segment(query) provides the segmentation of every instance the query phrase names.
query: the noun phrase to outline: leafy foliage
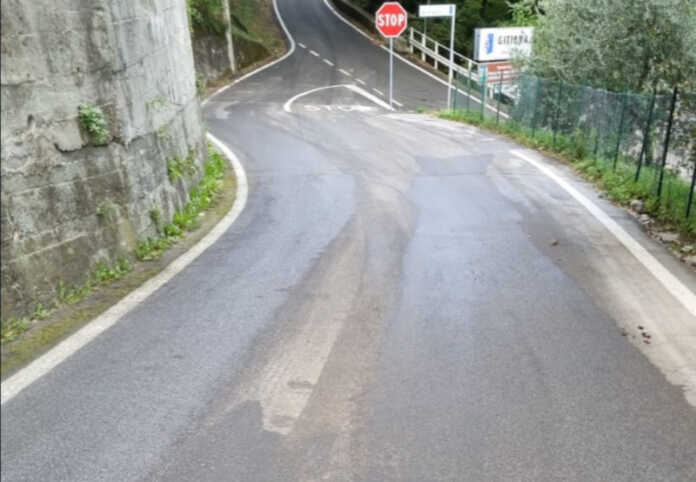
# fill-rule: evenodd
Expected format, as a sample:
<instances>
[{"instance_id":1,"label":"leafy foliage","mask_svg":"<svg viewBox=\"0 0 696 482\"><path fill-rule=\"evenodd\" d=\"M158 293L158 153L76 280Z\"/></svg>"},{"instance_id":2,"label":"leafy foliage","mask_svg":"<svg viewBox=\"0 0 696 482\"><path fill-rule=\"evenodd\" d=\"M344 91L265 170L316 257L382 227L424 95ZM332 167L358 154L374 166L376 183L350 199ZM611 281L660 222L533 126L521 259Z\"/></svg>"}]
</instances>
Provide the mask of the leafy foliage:
<instances>
[{"instance_id":1,"label":"leafy foliage","mask_svg":"<svg viewBox=\"0 0 696 482\"><path fill-rule=\"evenodd\" d=\"M537 75L600 87L615 91L645 92L654 89L669 89L678 84L688 90L696 90L696 51L693 47L696 43L696 3L692 0L539 0L536 11L529 1L523 2L526 13L538 14L533 54L526 66Z\"/></svg>"},{"instance_id":2,"label":"leafy foliage","mask_svg":"<svg viewBox=\"0 0 696 482\"><path fill-rule=\"evenodd\" d=\"M191 31L195 34L210 34L219 36L224 35L228 27L229 22L225 17L225 11L222 2L228 0L187 0L187 9Z\"/></svg>"},{"instance_id":3,"label":"leafy foliage","mask_svg":"<svg viewBox=\"0 0 696 482\"><path fill-rule=\"evenodd\" d=\"M192 152L189 155L185 158L174 158L167 161L167 168L168 176L171 182L174 182L184 176L190 180L197 172Z\"/></svg>"},{"instance_id":4,"label":"leafy foliage","mask_svg":"<svg viewBox=\"0 0 696 482\"><path fill-rule=\"evenodd\" d=\"M81 104L78 108L79 120L81 125L90 136L95 145L103 145L107 143L110 135L107 122L100 107L85 104Z\"/></svg>"}]
</instances>

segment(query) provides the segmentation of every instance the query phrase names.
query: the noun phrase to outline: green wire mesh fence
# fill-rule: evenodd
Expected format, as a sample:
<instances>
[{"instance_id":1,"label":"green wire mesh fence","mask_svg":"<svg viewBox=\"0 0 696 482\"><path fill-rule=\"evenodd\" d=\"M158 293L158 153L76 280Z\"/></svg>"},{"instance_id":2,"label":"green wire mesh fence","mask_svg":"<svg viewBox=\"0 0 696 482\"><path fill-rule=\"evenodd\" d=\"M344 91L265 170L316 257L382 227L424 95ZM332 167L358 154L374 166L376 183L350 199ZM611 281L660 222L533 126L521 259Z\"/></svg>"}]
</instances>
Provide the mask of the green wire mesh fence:
<instances>
[{"instance_id":1,"label":"green wire mesh fence","mask_svg":"<svg viewBox=\"0 0 696 482\"><path fill-rule=\"evenodd\" d=\"M696 234L696 209L694 205L694 185L696 181L696 94L677 91L647 94L619 93L522 74L513 78L494 77L486 80L485 75L459 76L456 80L455 110L478 114L483 122L507 123L506 128L536 139L542 145L564 153L581 163L581 167L593 177L601 180L621 202L635 198L644 199L648 213L659 214L661 219L679 226L691 234Z\"/></svg>"}]
</instances>

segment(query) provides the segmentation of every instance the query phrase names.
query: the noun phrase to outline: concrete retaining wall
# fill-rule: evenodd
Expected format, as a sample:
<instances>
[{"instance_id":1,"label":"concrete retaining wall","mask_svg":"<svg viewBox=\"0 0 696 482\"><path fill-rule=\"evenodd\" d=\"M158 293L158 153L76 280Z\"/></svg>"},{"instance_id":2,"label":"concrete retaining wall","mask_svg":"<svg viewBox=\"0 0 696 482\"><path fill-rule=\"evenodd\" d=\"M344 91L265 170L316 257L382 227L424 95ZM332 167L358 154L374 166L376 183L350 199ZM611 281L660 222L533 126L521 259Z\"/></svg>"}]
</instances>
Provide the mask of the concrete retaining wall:
<instances>
[{"instance_id":1,"label":"concrete retaining wall","mask_svg":"<svg viewBox=\"0 0 696 482\"><path fill-rule=\"evenodd\" d=\"M156 208L166 220L186 202L187 183L196 182L197 178L170 183L167 174L167 159L193 154L199 167L205 156L205 144L198 98L185 0L3 0L2 24L1 193L0 203L2 302L2 318L31 309L34 303L52 298L59 280L68 284L84 282L96 261L134 250L137 238L156 234L149 212ZM78 107L81 103L100 106L109 122L110 140L105 146L94 146L79 124Z\"/></svg>"}]
</instances>

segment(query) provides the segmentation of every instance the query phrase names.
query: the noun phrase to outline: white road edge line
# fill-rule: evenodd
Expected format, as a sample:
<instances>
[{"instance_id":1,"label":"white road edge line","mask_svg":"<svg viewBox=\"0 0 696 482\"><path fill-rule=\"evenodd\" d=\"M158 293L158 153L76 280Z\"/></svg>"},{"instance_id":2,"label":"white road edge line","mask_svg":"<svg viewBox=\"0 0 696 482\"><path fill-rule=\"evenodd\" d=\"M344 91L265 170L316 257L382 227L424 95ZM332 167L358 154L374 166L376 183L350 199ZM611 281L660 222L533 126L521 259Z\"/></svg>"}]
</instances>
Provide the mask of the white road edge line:
<instances>
[{"instance_id":1,"label":"white road edge line","mask_svg":"<svg viewBox=\"0 0 696 482\"><path fill-rule=\"evenodd\" d=\"M379 90L375 88L371 89L379 95L382 96L384 96L384 93Z\"/></svg>"},{"instance_id":2,"label":"white road edge line","mask_svg":"<svg viewBox=\"0 0 696 482\"><path fill-rule=\"evenodd\" d=\"M568 182L546 165L519 150L512 150L511 153L532 165L554 181L587 210L658 280L687 310L696 317L696 295L687 287L615 221Z\"/></svg>"},{"instance_id":3,"label":"white road edge line","mask_svg":"<svg viewBox=\"0 0 696 482\"><path fill-rule=\"evenodd\" d=\"M302 97L319 91L335 88L344 87L364 97L378 105L388 110L393 111L394 109L385 102L369 93L357 86L350 84L338 84L336 85L324 86L308 90L300 93L287 100L283 107L284 111L288 113L292 113L292 106L293 102Z\"/></svg>"},{"instance_id":4,"label":"white road edge line","mask_svg":"<svg viewBox=\"0 0 696 482\"><path fill-rule=\"evenodd\" d=\"M334 63L327 59L323 59L323 62L330 66L334 66Z\"/></svg>"},{"instance_id":5,"label":"white road edge line","mask_svg":"<svg viewBox=\"0 0 696 482\"><path fill-rule=\"evenodd\" d=\"M311 55L318 57L320 57L320 54L317 52L313 50L311 50L309 51Z\"/></svg>"},{"instance_id":6,"label":"white road edge line","mask_svg":"<svg viewBox=\"0 0 696 482\"><path fill-rule=\"evenodd\" d=\"M347 76L351 77L352 75L350 73L343 69L339 69L339 72Z\"/></svg>"},{"instance_id":7,"label":"white road edge line","mask_svg":"<svg viewBox=\"0 0 696 482\"><path fill-rule=\"evenodd\" d=\"M305 49L306 47L306 45L302 43L298 42L298 44L297 45L302 48Z\"/></svg>"},{"instance_id":8,"label":"white road edge line","mask_svg":"<svg viewBox=\"0 0 696 482\"><path fill-rule=\"evenodd\" d=\"M394 108L387 103L371 94L363 89L355 85L347 85L346 87L354 92L359 94L384 108L391 111L394 111Z\"/></svg>"},{"instance_id":9,"label":"white road edge line","mask_svg":"<svg viewBox=\"0 0 696 482\"><path fill-rule=\"evenodd\" d=\"M208 137L229 159L235 172L237 185L236 198L232 208L209 233L188 251L169 264L163 271L129 294L97 318L4 381L0 385L0 405L3 405L37 380L45 375L119 320L132 309L181 271L216 241L232 225L244 208L248 195L248 186L246 174L242 165L234 154L227 146L208 132ZM273 0L273 5L276 16L290 44L290 48L283 56L244 75L216 91L201 102L202 107L213 98L238 83L288 58L295 50L295 42L288 30L278 10L277 1Z\"/></svg>"},{"instance_id":10,"label":"white road edge line","mask_svg":"<svg viewBox=\"0 0 696 482\"><path fill-rule=\"evenodd\" d=\"M410 61L394 51L393 56L433 79L442 84L448 86L447 82ZM324 4L343 22L349 26L371 42L374 40L371 37L357 27L335 10L328 0L324 0ZM456 91L463 95L468 97L478 103L482 103L479 99L456 87ZM509 118L509 115L503 112L500 112L500 117ZM378 47L385 51L389 51L388 47L381 45ZM497 110L487 104L486 107L493 112Z\"/></svg>"},{"instance_id":11,"label":"white road edge line","mask_svg":"<svg viewBox=\"0 0 696 482\"><path fill-rule=\"evenodd\" d=\"M185 268L219 239L233 224L245 207L248 194L248 184L244 168L232 151L223 143L208 132L207 137L230 161L236 177L237 191L235 200L231 209L213 228L205 237L171 263L160 273L126 296L109 309L76 332L3 382L0 387L1 395L0 404L5 404L30 385L51 371L57 366L112 326Z\"/></svg>"},{"instance_id":12,"label":"white road edge line","mask_svg":"<svg viewBox=\"0 0 696 482\"><path fill-rule=\"evenodd\" d=\"M201 102L201 106L205 106L210 100L240 82L283 61L293 54L295 50L295 42L284 22L279 12L277 5L277 0L273 0L273 5L276 16L287 38L290 45L290 49L284 55L277 59L256 69L251 71L235 80L229 84L220 88Z\"/></svg>"}]
</instances>

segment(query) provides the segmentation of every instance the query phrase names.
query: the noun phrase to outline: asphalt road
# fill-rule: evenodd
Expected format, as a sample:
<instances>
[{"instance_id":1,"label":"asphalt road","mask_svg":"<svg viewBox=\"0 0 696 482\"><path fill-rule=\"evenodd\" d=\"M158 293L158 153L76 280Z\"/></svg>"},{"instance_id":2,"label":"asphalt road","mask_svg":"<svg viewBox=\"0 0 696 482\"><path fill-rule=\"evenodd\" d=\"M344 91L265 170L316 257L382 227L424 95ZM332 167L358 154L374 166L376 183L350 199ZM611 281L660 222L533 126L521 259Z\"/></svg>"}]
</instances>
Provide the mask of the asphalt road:
<instances>
[{"instance_id":1,"label":"asphalt road","mask_svg":"<svg viewBox=\"0 0 696 482\"><path fill-rule=\"evenodd\" d=\"M403 106L391 112L360 91L336 86L291 99L311 89L350 83L383 100L387 54L344 24L319 0L279 0L279 11L298 47L287 59L243 81L209 101L205 109L209 129L237 153L249 177L249 200L240 217L215 245L107 331L2 406L1 480L320 481L454 480L459 481L696 481L696 411L676 381L694 367L695 326L693 316L623 245L557 183L516 154L520 146L477 130L408 111L445 102L445 87L405 63L396 62L395 97ZM614 220L693 291L696 277L640 231L628 215L605 201L563 167L539 158ZM653 333L651 345L642 343L639 326L676 327Z\"/></svg>"}]
</instances>

